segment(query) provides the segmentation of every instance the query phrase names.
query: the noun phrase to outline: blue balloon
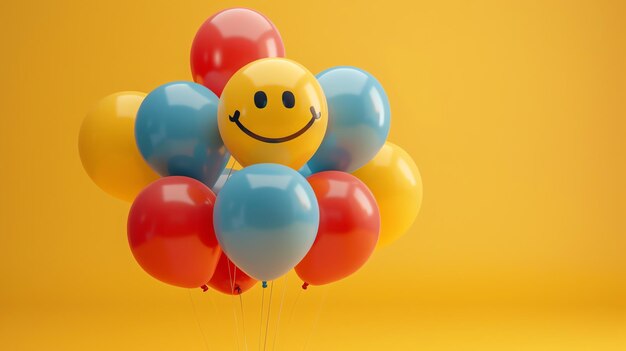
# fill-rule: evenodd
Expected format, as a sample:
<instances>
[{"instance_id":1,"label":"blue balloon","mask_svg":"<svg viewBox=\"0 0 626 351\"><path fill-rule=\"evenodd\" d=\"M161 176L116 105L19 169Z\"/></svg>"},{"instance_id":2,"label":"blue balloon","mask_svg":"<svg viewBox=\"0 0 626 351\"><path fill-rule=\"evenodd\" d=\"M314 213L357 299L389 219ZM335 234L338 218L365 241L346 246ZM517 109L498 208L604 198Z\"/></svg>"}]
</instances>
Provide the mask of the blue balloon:
<instances>
[{"instance_id":1,"label":"blue balloon","mask_svg":"<svg viewBox=\"0 0 626 351\"><path fill-rule=\"evenodd\" d=\"M214 210L214 226L219 243L226 254L235 264L250 276L256 279L266 281L275 279L285 274L304 258L315 240L319 224L319 209L316 197L311 187L304 177L291 168L276 164L255 164L232 174L219 193Z\"/></svg>"},{"instance_id":2,"label":"blue balloon","mask_svg":"<svg viewBox=\"0 0 626 351\"><path fill-rule=\"evenodd\" d=\"M387 96L382 86L372 75L358 68L345 66L330 68L318 74L317 78L325 94L328 103L329 119L328 128L322 143L307 165L313 173L329 170L337 170L347 172L353 172L367 163L376 155L386 141L390 127L390 109Z\"/></svg>"},{"instance_id":3,"label":"blue balloon","mask_svg":"<svg viewBox=\"0 0 626 351\"><path fill-rule=\"evenodd\" d=\"M187 176L198 180L210 187L215 183L225 166L229 158L229 154L220 136L217 123L217 108L219 101L218 97L211 91L203 86L192 82L173 82L158 87L147 95L138 110L135 125L135 135L137 144L142 156L155 171L163 176Z\"/></svg>"}]
</instances>

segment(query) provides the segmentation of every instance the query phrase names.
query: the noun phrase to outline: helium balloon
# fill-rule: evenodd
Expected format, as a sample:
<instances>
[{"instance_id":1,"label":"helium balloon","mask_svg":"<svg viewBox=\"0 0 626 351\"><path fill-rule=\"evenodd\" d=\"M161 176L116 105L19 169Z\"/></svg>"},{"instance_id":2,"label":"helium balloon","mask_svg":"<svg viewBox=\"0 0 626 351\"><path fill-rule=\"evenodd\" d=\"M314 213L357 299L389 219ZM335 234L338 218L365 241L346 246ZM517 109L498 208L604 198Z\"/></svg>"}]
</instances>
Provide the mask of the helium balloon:
<instances>
[{"instance_id":1,"label":"helium balloon","mask_svg":"<svg viewBox=\"0 0 626 351\"><path fill-rule=\"evenodd\" d=\"M239 295L253 287L258 282L246 274L238 268L228 258L224 253L222 253L217 266L216 270L208 284L211 287L225 294L234 295Z\"/></svg>"},{"instance_id":2,"label":"helium balloon","mask_svg":"<svg viewBox=\"0 0 626 351\"><path fill-rule=\"evenodd\" d=\"M335 67L322 72L316 76L323 89L328 103L329 115L329 121L328 130L320 147L308 163L310 170L314 173L326 170L337 170L347 172L351 172L361 167L373 158L380 149L386 140L390 129L390 109L387 96L382 86L372 75L360 69L353 67Z\"/></svg>"},{"instance_id":3,"label":"helium balloon","mask_svg":"<svg viewBox=\"0 0 626 351\"><path fill-rule=\"evenodd\" d=\"M317 198L320 210L320 223L316 239L310 250L304 258L295 268L296 273L307 284L319 285L326 284L340 280L352 274L365 264L375 249L379 234L380 224L379 211L374 197L365 184L351 174L335 171L326 171L312 175L308 178Z\"/></svg>"},{"instance_id":4,"label":"helium balloon","mask_svg":"<svg viewBox=\"0 0 626 351\"><path fill-rule=\"evenodd\" d=\"M293 169L278 164L256 164L234 173L225 184L218 196L214 214L214 224L218 240L223 250L237 266L253 278L266 281L276 279L289 271L305 256L315 239L319 223L319 208L314 192L306 179Z\"/></svg>"},{"instance_id":5,"label":"helium balloon","mask_svg":"<svg viewBox=\"0 0 626 351\"><path fill-rule=\"evenodd\" d=\"M106 192L120 199L131 202L143 188L159 177L146 163L142 158L135 142L134 133L136 113L147 94L139 92L120 92L108 96L101 100L83 121L79 136L79 152L84 169L93 181Z\"/></svg>"},{"instance_id":6,"label":"helium balloon","mask_svg":"<svg viewBox=\"0 0 626 351\"><path fill-rule=\"evenodd\" d=\"M220 12L206 20L199 29L193 41L191 51L191 70L194 81L205 86L220 96L224 87L233 74L242 67L251 62L259 59L271 57L285 57L285 51L281 36L272 22L261 14L252 10L243 8L231 8Z\"/></svg>"},{"instance_id":7,"label":"helium balloon","mask_svg":"<svg viewBox=\"0 0 626 351\"><path fill-rule=\"evenodd\" d=\"M387 142L376 156L368 163L353 174L364 182L375 196L381 214L381 229L378 247L387 245L401 236L409 229L417 216L422 202L422 183L419 171L411 156L397 145Z\"/></svg>"},{"instance_id":8,"label":"helium balloon","mask_svg":"<svg viewBox=\"0 0 626 351\"><path fill-rule=\"evenodd\" d=\"M217 112L218 98L208 89L200 85L189 82L174 82L160 86L149 94L142 103L137 114L135 133L137 144L142 155L154 170L163 176L187 176L198 180L210 187L214 184L224 168L230 156L223 143L217 127Z\"/></svg>"},{"instance_id":9,"label":"helium balloon","mask_svg":"<svg viewBox=\"0 0 626 351\"><path fill-rule=\"evenodd\" d=\"M214 233L212 216L215 200L215 196L211 190L199 181L185 177L174 176L162 178L154 182L141 192L131 207L128 219L128 238L131 250L136 260L145 271L158 280L173 285L186 288L200 287L210 280L216 268L221 251Z\"/></svg>"},{"instance_id":10,"label":"helium balloon","mask_svg":"<svg viewBox=\"0 0 626 351\"><path fill-rule=\"evenodd\" d=\"M324 138L328 121L327 106L323 91L314 76L305 67L291 60L279 58L269 58L250 63L236 73L227 84L221 97L218 114L218 124L223 140L235 159L244 167L258 163L278 163L299 170L315 152Z\"/></svg>"}]
</instances>

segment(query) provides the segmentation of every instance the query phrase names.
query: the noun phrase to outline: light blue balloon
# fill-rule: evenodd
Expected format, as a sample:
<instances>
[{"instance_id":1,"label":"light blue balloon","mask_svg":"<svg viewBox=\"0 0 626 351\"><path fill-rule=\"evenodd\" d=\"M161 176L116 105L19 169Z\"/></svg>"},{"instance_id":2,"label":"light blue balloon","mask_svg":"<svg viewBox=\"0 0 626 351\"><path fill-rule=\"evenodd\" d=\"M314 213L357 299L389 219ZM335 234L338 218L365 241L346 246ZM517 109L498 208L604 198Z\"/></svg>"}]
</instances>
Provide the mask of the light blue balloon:
<instances>
[{"instance_id":1,"label":"light blue balloon","mask_svg":"<svg viewBox=\"0 0 626 351\"><path fill-rule=\"evenodd\" d=\"M319 223L319 207L314 193L310 185L302 175L288 167L276 164L255 164L232 174L218 195L214 211L214 226L219 243L226 254L236 265L253 278L264 281L273 280L285 274L303 259L311 247L316 237Z\"/></svg>"},{"instance_id":2,"label":"light blue balloon","mask_svg":"<svg viewBox=\"0 0 626 351\"><path fill-rule=\"evenodd\" d=\"M390 109L387 96L381 84L370 74L358 68L345 66L330 68L318 74L317 78L325 94L328 103L329 119L328 128L322 143L318 150L307 164L312 173L328 170L337 170L347 172L352 172L363 166L374 157L385 143L390 129Z\"/></svg>"},{"instance_id":3,"label":"light blue balloon","mask_svg":"<svg viewBox=\"0 0 626 351\"><path fill-rule=\"evenodd\" d=\"M222 141L217 124L217 108L219 101L218 97L211 91L203 86L192 82L173 82L158 87L147 95L139 108L135 124L135 136L138 147L143 157L156 172L163 176L187 176L198 180L211 187L218 178L230 157Z\"/></svg>"}]
</instances>

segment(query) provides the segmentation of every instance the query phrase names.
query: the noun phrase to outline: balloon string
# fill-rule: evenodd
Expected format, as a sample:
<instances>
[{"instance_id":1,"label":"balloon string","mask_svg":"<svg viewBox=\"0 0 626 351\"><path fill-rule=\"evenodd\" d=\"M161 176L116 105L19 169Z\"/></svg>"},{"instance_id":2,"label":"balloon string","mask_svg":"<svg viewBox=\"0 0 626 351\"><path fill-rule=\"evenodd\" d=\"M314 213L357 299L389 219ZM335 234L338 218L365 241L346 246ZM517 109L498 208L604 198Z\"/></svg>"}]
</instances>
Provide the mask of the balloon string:
<instances>
[{"instance_id":1,"label":"balloon string","mask_svg":"<svg viewBox=\"0 0 626 351\"><path fill-rule=\"evenodd\" d=\"M274 280L272 280L270 288L270 293L268 309L266 325L265 336L264 345L263 350L265 351L266 349L268 332L269 328L270 315L272 298L273 294L273 290Z\"/></svg>"},{"instance_id":2,"label":"balloon string","mask_svg":"<svg viewBox=\"0 0 626 351\"><path fill-rule=\"evenodd\" d=\"M236 308L234 300L234 295L232 295L232 294L234 287L234 280L231 274L230 265L230 261L227 261L227 269L228 271L231 288L231 304L233 312L234 319L235 325L235 333L237 350L239 350L240 346L239 345L239 334L238 321L236 312ZM236 271L232 274L236 273Z\"/></svg>"},{"instance_id":3,"label":"balloon string","mask_svg":"<svg viewBox=\"0 0 626 351\"><path fill-rule=\"evenodd\" d=\"M292 328L296 326L295 325L293 322L293 319L297 305L303 290L302 289L298 289L298 293L297 294L291 310L290 315L288 322L289 323L287 324L292 326ZM291 333L294 334L296 333Z\"/></svg>"},{"instance_id":4,"label":"balloon string","mask_svg":"<svg viewBox=\"0 0 626 351\"><path fill-rule=\"evenodd\" d=\"M231 285L231 290L232 292L236 292L239 296L241 315L242 321L242 325L244 341L244 346L246 351L248 350L247 339L247 337L245 325L245 320L243 304L242 295L242 291L240 287L236 284L236 277L237 269L235 265L233 263L233 282Z\"/></svg>"},{"instance_id":5,"label":"balloon string","mask_svg":"<svg viewBox=\"0 0 626 351\"><path fill-rule=\"evenodd\" d=\"M230 287L230 294L232 297L235 292L236 274L237 270L235 265L233 263L233 273L231 277L230 264L230 260L227 260L227 267L229 275ZM237 293L241 295L240 289L241 288L237 287Z\"/></svg>"},{"instance_id":6,"label":"balloon string","mask_svg":"<svg viewBox=\"0 0 626 351\"><path fill-rule=\"evenodd\" d=\"M213 297L211 293L210 292L206 294L209 298L209 300L212 308L215 315L216 317L218 314L218 309Z\"/></svg>"},{"instance_id":7,"label":"balloon string","mask_svg":"<svg viewBox=\"0 0 626 351\"><path fill-rule=\"evenodd\" d=\"M227 176L227 180L229 179L233 170L233 168L236 162L236 161L233 157L233 161L229 169L229 172Z\"/></svg>"},{"instance_id":8,"label":"balloon string","mask_svg":"<svg viewBox=\"0 0 626 351\"><path fill-rule=\"evenodd\" d=\"M204 331L201 325L199 316L193 299L191 293L191 289L188 289L188 294L191 304L194 316L198 327L202 336L203 342L205 346L206 350L210 350L208 341Z\"/></svg>"},{"instance_id":9,"label":"balloon string","mask_svg":"<svg viewBox=\"0 0 626 351\"><path fill-rule=\"evenodd\" d=\"M261 309L260 313L259 336L258 341L259 339L258 347L259 351L260 351L261 347L261 338L262 332L263 318L263 308L264 302L265 288L262 289Z\"/></svg>"},{"instance_id":10,"label":"balloon string","mask_svg":"<svg viewBox=\"0 0 626 351\"><path fill-rule=\"evenodd\" d=\"M316 317L315 318L310 332L308 336L302 349L304 351L305 351L308 345L311 338L315 331L319 321L322 309L323 306L328 294L328 288L326 288L318 306L316 313Z\"/></svg>"},{"instance_id":11,"label":"balloon string","mask_svg":"<svg viewBox=\"0 0 626 351\"><path fill-rule=\"evenodd\" d=\"M243 294L239 293L240 306L241 310L242 320L242 324L244 336L244 340L245 350L247 351L248 349L247 339L245 325L245 320L243 302L242 295Z\"/></svg>"},{"instance_id":12,"label":"balloon string","mask_svg":"<svg viewBox=\"0 0 626 351\"><path fill-rule=\"evenodd\" d=\"M280 321L283 308L284 301L287 288L288 275L285 275L282 294L277 320L276 330L274 335L272 351L276 349L277 338L279 331Z\"/></svg>"},{"instance_id":13,"label":"balloon string","mask_svg":"<svg viewBox=\"0 0 626 351\"><path fill-rule=\"evenodd\" d=\"M208 296L209 300L211 306L213 311L213 315L210 319L211 323L217 318L221 318L220 315L220 311L215 301L214 294L213 292L209 291L204 295ZM207 333L207 336L210 341L211 339L211 334L213 333ZM211 328L208 330L212 330Z\"/></svg>"},{"instance_id":14,"label":"balloon string","mask_svg":"<svg viewBox=\"0 0 626 351\"><path fill-rule=\"evenodd\" d=\"M233 294L235 290L236 276L237 270L233 263L233 276L231 276L230 265L230 259L228 265L229 278L231 287L231 302L235 299ZM244 341L244 346L246 351L248 350L247 339L245 327L245 319L244 314L243 303L242 299L241 292L239 292L240 307L242 316L242 325ZM232 302L233 309L233 313L235 317L236 335L237 346L237 350L239 350L239 342L238 321L237 321L235 304ZM229 179L232 173L236 161L233 157L233 162L232 162L227 176L227 180Z\"/></svg>"}]
</instances>

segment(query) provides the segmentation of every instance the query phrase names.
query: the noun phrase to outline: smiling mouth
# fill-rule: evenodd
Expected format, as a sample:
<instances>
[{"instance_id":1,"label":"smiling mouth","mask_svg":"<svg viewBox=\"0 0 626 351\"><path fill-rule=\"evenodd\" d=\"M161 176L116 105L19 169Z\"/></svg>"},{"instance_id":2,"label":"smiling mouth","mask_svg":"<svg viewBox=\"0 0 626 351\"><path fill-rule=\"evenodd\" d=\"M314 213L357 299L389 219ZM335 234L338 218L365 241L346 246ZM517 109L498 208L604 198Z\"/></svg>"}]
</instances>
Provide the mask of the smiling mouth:
<instances>
[{"instance_id":1,"label":"smiling mouth","mask_svg":"<svg viewBox=\"0 0 626 351\"><path fill-rule=\"evenodd\" d=\"M298 131L290 135L282 137L276 138L272 138L259 135L253 132L247 128L239 121L240 115L240 111L236 109L233 116L229 116L229 120L237 125L241 131L245 133L249 136L257 140L268 143L280 143L289 141L294 139L298 137L307 131L314 123L317 119L321 118L321 112L316 112L315 108L311 105L310 110L311 114L311 118L305 126Z\"/></svg>"}]
</instances>

